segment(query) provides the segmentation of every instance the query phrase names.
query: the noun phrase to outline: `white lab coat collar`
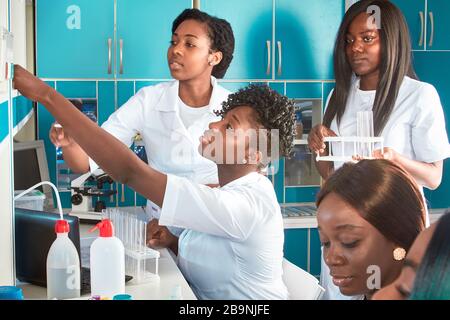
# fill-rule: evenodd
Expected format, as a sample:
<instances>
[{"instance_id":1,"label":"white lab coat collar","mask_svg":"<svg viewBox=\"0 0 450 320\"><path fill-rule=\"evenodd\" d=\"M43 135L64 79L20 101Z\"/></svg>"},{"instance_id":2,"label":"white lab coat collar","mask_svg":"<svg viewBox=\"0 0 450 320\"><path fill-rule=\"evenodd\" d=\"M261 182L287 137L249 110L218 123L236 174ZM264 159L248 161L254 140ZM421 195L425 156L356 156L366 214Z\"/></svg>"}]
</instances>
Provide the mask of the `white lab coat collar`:
<instances>
[{"instance_id":1,"label":"white lab coat collar","mask_svg":"<svg viewBox=\"0 0 450 320\"><path fill-rule=\"evenodd\" d=\"M170 85L164 92L161 96L158 102L155 106L155 110L166 112L176 112L178 108L179 94L179 81L175 79ZM218 94L220 90L226 90L219 86L215 77L211 76L211 83L213 88L209 105L209 110L213 115L215 111L222 109L222 103L221 99L222 95Z\"/></svg>"}]
</instances>

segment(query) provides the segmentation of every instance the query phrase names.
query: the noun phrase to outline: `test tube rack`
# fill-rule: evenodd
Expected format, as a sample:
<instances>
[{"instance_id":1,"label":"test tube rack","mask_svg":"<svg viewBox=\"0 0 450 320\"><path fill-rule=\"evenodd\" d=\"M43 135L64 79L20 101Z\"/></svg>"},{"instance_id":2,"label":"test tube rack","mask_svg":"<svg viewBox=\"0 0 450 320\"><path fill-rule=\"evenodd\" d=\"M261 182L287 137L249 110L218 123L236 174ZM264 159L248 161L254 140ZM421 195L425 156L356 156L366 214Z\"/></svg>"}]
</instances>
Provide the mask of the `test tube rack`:
<instances>
[{"instance_id":1,"label":"test tube rack","mask_svg":"<svg viewBox=\"0 0 450 320\"><path fill-rule=\"evenodd\" d=\"M328 155L324 156L316 155L316 161L333 161L342 162L355 161L354 156L358 156L364 159L373 159L372 153L376 149L374 144L378 143L381 150L385 149L384 148L384 141L383 137L325 137L324 142L329 142L329 150ZM334 155L333 153L333 143L340 144L340 155ZM345 146L349 144L353 146L353 154L346 154L346 150ZM364 150L362 155L360 150Z\"/></svg>"},{"instance_id":2,"label":"test tube rack","mask_svg":"<svg viewBox=\"0 0 450 320\"><path fill-rule=\"evenodd\" d=\"M159 281L158 267L160 255L159 251L147 247L147 223L138 218L137 214L123 211L117 208L109 208L103 211L103 217L111 220L114 226L115 232L115 236L121 240L125 249L125 271L127 275L133 276L132 283L136 284Z\"/></svg>"}]
</instances>

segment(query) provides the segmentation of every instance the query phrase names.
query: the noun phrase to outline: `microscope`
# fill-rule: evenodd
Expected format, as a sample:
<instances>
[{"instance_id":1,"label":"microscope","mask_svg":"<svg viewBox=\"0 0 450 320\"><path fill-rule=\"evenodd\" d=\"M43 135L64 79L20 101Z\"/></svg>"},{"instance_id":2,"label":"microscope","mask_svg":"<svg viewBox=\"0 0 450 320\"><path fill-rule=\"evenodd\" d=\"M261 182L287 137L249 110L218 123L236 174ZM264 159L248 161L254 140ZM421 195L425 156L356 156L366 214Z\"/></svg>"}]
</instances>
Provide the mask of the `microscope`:
<instances>
[{"instance_id":1,"label":"microscope","mask_svg":"<svg viewBox=\"0 0 450 320\"><path fill-rule=\"evenodd\" d=\"M106 183L112 184L114 181L106 174L102 170L98 170L93 173L87 172L71 182L71 199L72 209L71 214L77 216L82 219L99 220L101 217L102 209L106 208L104 201L98 200L94 209L92 206L92 197L109 197L117 193L117 191L108 189L108 190L103 189L103 184Z\"/></svg>"}]
</instances>

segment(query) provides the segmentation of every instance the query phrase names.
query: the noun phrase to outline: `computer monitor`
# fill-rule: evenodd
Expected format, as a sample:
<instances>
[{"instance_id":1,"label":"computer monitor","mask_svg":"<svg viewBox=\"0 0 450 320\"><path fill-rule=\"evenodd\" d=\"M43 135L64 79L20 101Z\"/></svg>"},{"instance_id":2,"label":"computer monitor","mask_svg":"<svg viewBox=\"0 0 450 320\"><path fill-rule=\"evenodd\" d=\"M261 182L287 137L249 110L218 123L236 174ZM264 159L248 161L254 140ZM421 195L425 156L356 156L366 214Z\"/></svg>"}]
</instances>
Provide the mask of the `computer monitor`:
<instances>
[{"instance_id":1,"label":"computer monitor","mask_svg":"<svg viewBox=\"0 0 450 320\"><path fill-rule=\"evenodd\" d=\"M44 143L42 140L23 142L14 142L14 190L25 190L42 181L50 181L48 166ZM46 197L46 203L45 207L49 208L53 208L53 201L52 190L49 185L43 185L37 188L44 193Z\"/></svg>"},{"instance_id":2,"label":"computer monitor","mask_svg":"<svg viewBox=\"0 0 450 320\"><path fill-rule=\"evenodd\" d=\"M19 208L15 208L15 248L16 270L16 276L18 280L42 286L46 286L46 261L48 252L52 244L56 238L54 228L56 221L60 219L60 215L56 213L37 211ZM69 237L74 244L80 258L80 240L79 219L73 216L65 215L64 218L68 223L70 228Z\"/></svg>"}]
</instances>

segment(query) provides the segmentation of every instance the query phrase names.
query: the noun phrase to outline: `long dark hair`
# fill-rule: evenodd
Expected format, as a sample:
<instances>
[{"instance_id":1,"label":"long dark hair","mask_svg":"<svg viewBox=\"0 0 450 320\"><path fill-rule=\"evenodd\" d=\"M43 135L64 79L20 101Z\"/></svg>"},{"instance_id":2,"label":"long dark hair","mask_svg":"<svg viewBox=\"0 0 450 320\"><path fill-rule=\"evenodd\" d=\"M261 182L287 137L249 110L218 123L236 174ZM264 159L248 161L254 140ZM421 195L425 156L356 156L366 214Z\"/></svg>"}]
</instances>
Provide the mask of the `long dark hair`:
<instances>
[{"instance_id":1,"label":"long dark hair","mask_svg":"<svg viewBox=\"0 0 450 320\"><path fill-rule=\"evenodd\" d=\"M394 107L400 87L405 76L417 79L416 75L411 62L411 45L407 23L401 11L388 0L362 0L351 6L346 13L338 31L334 49L334 69L336 81L335 89L331 97L322 122L326 127L330 127L332 120L336 117L338 126L344 113L351 85L353 72L347 60L345 51L346 37L350 23L360 14L366 12L369 6L374 5L380 7L381 17L381 27L380 31L381 47L381 61L379 66L380 76L373 107L374 121L374 133L379 136L388 120Z\"/></svg>"},{"instance_id":2,"label":"long dark hair","mask_svg":"<svg viewBox=\"0 0 450 320\"><path fill-rule=\"evenodd\" d=\"M450 300L450 211L449 210L438 220L436 228L430 241L424 256L417 271L413 288L410 299L415 300Z\"/></svg>"},{"instance_id":3,"label":"long dark hair","mask_svg":"<svg viewBox=\"0 0 450 320\"><path fill-rule=\"evenodd\" d=\"M194 20L206 24L208 29L208 35L211 41L211 50L222 52L222 58L221 62L213 67L212 75L218 78L223 78L233 58L235 44L235 40L232 28L228 21L210 15L205 12L195 9L186 9L173 21L172 28L172 35L179 25L186 20Z\"/></svg>"},{"instance_id":4,"label":"long dark hair","mask_svg":"<svg viewBox=\"0 0 450 320\"><path fill-rule=\"evenodd\" d=\"M329 193L333 193L337 195L344 201L358 211L361 216L378 230L384 237L408 251L415 239L425 226L425 208L422 196L413 178L402 168L388 160L380 159L378 160L362 160L356 164L350 163L345 164L328 178L318 194L316 203L317 207Z\"/></svg>"}]
</instances>

